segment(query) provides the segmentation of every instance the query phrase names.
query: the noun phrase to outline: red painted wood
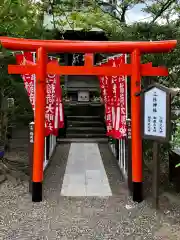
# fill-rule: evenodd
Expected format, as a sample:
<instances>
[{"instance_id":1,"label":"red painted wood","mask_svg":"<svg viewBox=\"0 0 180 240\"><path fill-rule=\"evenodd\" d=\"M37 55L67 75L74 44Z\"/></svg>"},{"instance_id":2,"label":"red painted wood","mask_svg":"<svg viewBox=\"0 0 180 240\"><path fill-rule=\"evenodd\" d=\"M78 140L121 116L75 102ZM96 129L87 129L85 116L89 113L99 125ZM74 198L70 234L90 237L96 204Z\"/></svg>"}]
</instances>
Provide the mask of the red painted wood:
<instances>
[{"instance_id":1,"label":"red painted wood","mask_svg":"<svg viewBox=\"0 0 180 240\"><path fill-rule=\"evenodd\" d=\"M172 50L176 46L177 42L176 40L158 41L144 41L134 42L124 41L120 42L114 41L79 41L57 40L42 40L24 39L4 37L0 37L0 41L4 48L15 50L19 50L36 51L39 47L43 47L49 52L61 52L66 53L64 52L93 53L131 53L134 49L138 49L142 53L149 53L168 52Z\"/></svg>"},{"instance_id":2,"label":"red painted wood","mask_svg":"<svg viewBox=\"0 0 180 240\"><path fill-rule=\"evenodd\" d=\"M101 75L105 75L109 76L116 75L126 75L131 76L132 70L131 71L132 67L131 64L122 64L120 68L108 67L99 67L81 66L58 66L53 63L48 63L47 68L47 73L49 74L70 75L97 75L95 76ZM168 76L168 69L165 67L154 67L153 68L151 64L141 64L140 69L141 73L140 71L141 76ZM35 65L10 65L9 64L8 69L9 74L32 74L36 73L37 66Z\"/></svg>"}]
</instances>

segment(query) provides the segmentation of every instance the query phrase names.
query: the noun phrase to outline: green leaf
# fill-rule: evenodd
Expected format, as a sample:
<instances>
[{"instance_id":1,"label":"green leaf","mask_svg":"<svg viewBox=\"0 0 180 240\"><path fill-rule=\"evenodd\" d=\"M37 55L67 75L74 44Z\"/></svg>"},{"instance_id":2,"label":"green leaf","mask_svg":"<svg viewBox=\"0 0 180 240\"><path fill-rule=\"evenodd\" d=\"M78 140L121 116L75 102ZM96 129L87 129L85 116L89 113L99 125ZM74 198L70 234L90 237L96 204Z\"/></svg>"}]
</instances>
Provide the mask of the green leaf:
<instances>
[{"instance_id":1,"label":"green leaf","mask_svg":"<svg viewBox=\"0 0 180 240\"><path fill-rule=\"evenodd\" d=\"M180 166L180 163L175 166L176 168Z\"/></svg>"}]
</instances>

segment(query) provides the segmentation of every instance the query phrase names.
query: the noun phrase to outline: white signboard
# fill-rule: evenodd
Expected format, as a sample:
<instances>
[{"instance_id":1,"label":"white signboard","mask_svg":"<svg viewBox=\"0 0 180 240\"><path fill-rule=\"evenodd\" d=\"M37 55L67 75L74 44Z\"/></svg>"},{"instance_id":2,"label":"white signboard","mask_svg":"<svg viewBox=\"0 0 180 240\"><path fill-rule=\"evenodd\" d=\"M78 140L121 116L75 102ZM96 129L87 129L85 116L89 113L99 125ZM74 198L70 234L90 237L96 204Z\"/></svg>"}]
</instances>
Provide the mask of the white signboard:
<instances>
[{"instance_id":1,"label":"white signboard","mask_svg":"<svg viewBox=\"0 0 180 240\"><path fill-rule=\"evenodd\" d=\"M166 95L167 93L160 89L156 87L153 87L153 88L144 93L144 134L146 135L159 137L166 138L167 133L166 132L166 120L167 122L166 115L166 107L167 109L166 102Z\"/></svg>"}]
</instances>

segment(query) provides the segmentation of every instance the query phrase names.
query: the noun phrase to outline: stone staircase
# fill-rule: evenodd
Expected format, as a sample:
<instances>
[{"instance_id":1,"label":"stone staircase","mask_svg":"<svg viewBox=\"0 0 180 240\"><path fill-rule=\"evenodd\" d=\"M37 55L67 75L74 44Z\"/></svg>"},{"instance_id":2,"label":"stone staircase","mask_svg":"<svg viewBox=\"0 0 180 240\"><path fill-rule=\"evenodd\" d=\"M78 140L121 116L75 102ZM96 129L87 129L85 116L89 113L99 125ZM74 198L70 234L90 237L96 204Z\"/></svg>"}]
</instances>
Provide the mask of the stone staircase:
<instances>
[{"instance_id":1,"label":"stone staircase","mask_svg":"<svg viewBox=\"0 0 180 240\"><path fill-rule=\"evenodd\" d=\"M66 137L62 139L61 137L60 142L64 141L68 142L69 141L74 141L81 142L85 141L90 142L105 142L107 141L106 132L102 116L102 107L98 109L96 108L98 107L84 106L77 106L72 108L72 111L69 111L69 113L66 118Z\"/></svg>"}]
</instances>

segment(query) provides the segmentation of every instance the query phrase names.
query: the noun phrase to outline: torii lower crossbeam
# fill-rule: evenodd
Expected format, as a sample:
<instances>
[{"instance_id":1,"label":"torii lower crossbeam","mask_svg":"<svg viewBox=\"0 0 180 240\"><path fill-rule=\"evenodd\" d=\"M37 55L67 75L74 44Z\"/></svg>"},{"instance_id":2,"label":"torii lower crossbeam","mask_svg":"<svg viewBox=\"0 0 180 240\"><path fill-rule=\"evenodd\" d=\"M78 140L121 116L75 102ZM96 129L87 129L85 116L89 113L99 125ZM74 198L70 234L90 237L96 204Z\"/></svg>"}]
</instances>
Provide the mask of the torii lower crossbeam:
<instances>
[{"instance_id":1,"label":"torii lower crossbeam","mask_svg":"<svg viewBox=\"0 0 180 240\"><path fill-rule=\"evenodd\" d=\"M48 63L47 66L47 72L48 74L69 75L97 75L95 76L101 75L110 76L114 75L118 76L123 75L132 76L132 72L133 66L132 64L122 64L120 67L116 68L112 67L108 67L84 66L57 66L56 64L52 63ZM149 63L145 64L140 64L140 70L141 76L168 76L168 72L167 68L163 67L152 67L152 63ZM36 74L38 69L37 64L35 65L27 65L23 66L15 65L9 65L8 70L9 74Z\"/></svg>"}]
</instances>

